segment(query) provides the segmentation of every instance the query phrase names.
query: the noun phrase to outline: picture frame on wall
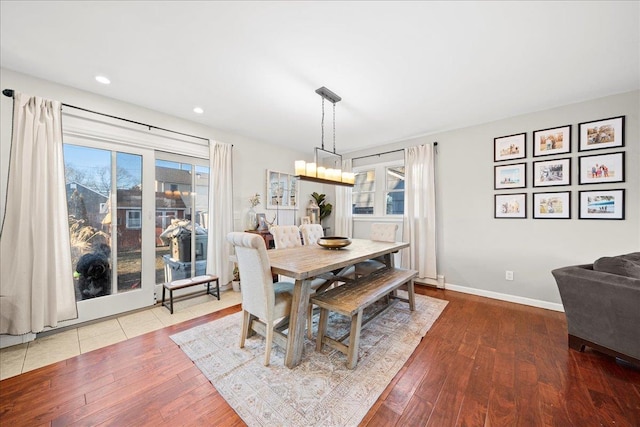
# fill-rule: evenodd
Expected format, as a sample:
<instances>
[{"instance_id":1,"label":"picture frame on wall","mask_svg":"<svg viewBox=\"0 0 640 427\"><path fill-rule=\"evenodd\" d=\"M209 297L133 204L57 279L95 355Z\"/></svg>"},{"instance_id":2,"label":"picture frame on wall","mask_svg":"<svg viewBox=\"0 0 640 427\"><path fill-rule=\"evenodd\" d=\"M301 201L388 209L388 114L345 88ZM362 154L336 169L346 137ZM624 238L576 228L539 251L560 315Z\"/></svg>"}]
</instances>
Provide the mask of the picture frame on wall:
<instances>
[{"instance_id":1,"label":"picture frame on wall","mask_svg":"<svg viewBox=\"0 0 640 427\"><path fill-rule=\"evenodd\" d=\"M625 152L616 152L618 153L584 156L579 157L579 184L593 184L602 183L625 182L625 177L624 165L625 163Z\"/></svg>"},{"instance_id":2,"label":"picture frame on wall","mask_svg":"<svg viewBox=\"0 0 640 427\"><path fill-rule=\"evenodd\" d=\"M579 219L617 220L623 220L625 216L625 189L617 189L615 190L605 190L583 191L579 191Z\"/></svg>"},{"instance_id":3,"label":"picture frame on wall","mask_svg":"<svg viewBox=\"0 0 640 427\"><path fill-rule=\"evenodd\" d=\"M494 218L526 218L526 193L517 193L513 194L498 194L494 195Z\"/></svg>"},{"instance_id":4,"label":"picture frame on wall","mask_svg":"<svg viewBox=\"0 0 640 427\"><path fill-rule=\"evenodd\" d=\"M533 193L532 208L533 213L532 216L535 219L571 219L571 191L562 191L560 192L547 192Z\"/></svg>"},{"instance_id":5,"label":"picture frame on wall","mask_svg":"<svg viewBox=\"0 0 640 427\"><path fill-rule=\"evenodd\" d=\"M545 187L571 185L571 157L551 160L533 162L533 187Z\"/></svg>"},{"instance_id":6,"label":"picture frame on wall","mask_svg":"<svg viewBox=\"0 0 640 427\"><path fill-rule=\"evenodd\" d=\"M526 188L526 163L518 163L516 164L494 166L494 188L499 189Z\"/></svg>"},{"instance_id":7,"label":"picture frame on wall","mask_svg":"<svg viewBox=\"0 0 640 427\"><path fill-rule=\"evenodd\" d=\"M539 130L533 132L533 156L535 157L568 153L571 151L571 125L567 125L563 126Z\"/></svg>"},{"instance_id":8,"label":"picture frame on wall","mask_svg":"<svg viewBox=\"0 0 640 427\"><path fill-rule=\"evenodd\" d=\"M494 161L498 162L524 158L526 157L526 132L512 135L494 138Z\"/></svg>"},{"instance_id":9,"label":"picture frame on wall","mask_svg":"<svg viewBox=\"0 0 640 427\"><path fill-rule=\"evenodd\" d=\"M579 123L579 151L604 149L624 146L624 124L625 116L621 116L611 118L588 122Z\"/></svg>"}]
</instances>

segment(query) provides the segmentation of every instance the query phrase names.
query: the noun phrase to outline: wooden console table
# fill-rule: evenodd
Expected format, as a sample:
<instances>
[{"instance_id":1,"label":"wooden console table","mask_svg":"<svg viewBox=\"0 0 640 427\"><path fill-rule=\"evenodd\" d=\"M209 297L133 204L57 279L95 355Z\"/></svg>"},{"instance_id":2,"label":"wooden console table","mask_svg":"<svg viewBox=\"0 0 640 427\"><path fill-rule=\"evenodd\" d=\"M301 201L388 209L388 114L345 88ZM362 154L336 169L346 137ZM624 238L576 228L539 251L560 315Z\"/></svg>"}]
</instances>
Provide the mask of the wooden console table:
<instances>
[{"instance_id":1,"label":"wooden console table","mask_svg":"<svg viewBox=\"0 0 640 427\"><path fill-rule=\"evenodd\" d=\"M269 249L273 249L275 248L275 244L273 236L268 230L264 231L254 230L246 230L246 232L260 235L263 239L265 243L266 248Z\"/></svg>"}]
</instances>

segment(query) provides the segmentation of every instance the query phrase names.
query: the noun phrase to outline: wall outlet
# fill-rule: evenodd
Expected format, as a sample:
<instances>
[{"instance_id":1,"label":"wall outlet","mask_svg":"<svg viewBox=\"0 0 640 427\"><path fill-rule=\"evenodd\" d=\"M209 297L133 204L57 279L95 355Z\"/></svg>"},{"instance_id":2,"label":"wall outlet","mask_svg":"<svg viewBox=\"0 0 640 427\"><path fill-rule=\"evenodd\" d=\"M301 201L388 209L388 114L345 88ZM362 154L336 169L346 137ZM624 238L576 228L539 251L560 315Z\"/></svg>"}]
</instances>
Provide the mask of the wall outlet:
<instances>
[{"instance_id":1,"label":"wall outlet","mask_svg":"<svg viewBox=\"0 0 640 427\"><path fill-rule=\"evenodd\" d=\"M505 279L511 281L514 279L513 272L514 271L508 271L508 269L505 273Z\"/></svg>"}]
</instances>

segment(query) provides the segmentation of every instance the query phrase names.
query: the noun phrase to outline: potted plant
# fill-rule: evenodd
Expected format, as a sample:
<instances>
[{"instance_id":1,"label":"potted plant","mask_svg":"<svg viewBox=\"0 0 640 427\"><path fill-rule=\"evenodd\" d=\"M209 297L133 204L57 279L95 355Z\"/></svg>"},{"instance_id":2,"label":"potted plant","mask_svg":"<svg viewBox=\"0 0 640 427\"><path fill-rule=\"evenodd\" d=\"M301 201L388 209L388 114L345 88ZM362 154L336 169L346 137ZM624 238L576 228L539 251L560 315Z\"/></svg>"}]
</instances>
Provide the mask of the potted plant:
<instances>
[{"instance_id":1,"label":"potted plant","mask_svg":"<svg viewBox=\"0 0 640 427\"><path fill-rule=\"evenodd\" d=\"M325 202L326 195L317 193L318 192L313 192L311 195L314 200L319 208L319 220L321 224L323 220L331 214L332 210L332 204Z\"/></svg>"},{"instance_id":2,"label":"potted plant","mask_svg":"<svg viewBox=\"0 0 640 427\"><path fill-rule=\"evenodd\" d=\"M232 285L233 291L238 292L240 291L240 279L239 270L237 264L235 264L234 267L233 274L233 278Z\"/></svg>"}]
</instances>

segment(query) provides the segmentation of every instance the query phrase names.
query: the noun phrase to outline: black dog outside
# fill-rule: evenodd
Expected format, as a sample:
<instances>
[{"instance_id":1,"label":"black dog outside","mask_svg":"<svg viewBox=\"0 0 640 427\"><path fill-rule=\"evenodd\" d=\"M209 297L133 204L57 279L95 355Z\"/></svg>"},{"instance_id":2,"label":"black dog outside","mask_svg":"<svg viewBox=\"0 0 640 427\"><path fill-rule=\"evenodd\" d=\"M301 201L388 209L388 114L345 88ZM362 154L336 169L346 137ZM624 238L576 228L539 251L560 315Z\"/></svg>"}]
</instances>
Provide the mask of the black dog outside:
<instances>
[{"instance_id":1,"label":"black dog outside","mask_svg":"<svg viewBox=\"0 0 640 427\"><path fill-rule=\"evenodd\" d=\"M111 250L108 244L102 243L91 253L84 254L79 260L76 267L76 275L78 278L78 287L76 295L76 299L88 299L108 295L111 293L111 275L110 258Z\"/></svg>"}]
</instances>

